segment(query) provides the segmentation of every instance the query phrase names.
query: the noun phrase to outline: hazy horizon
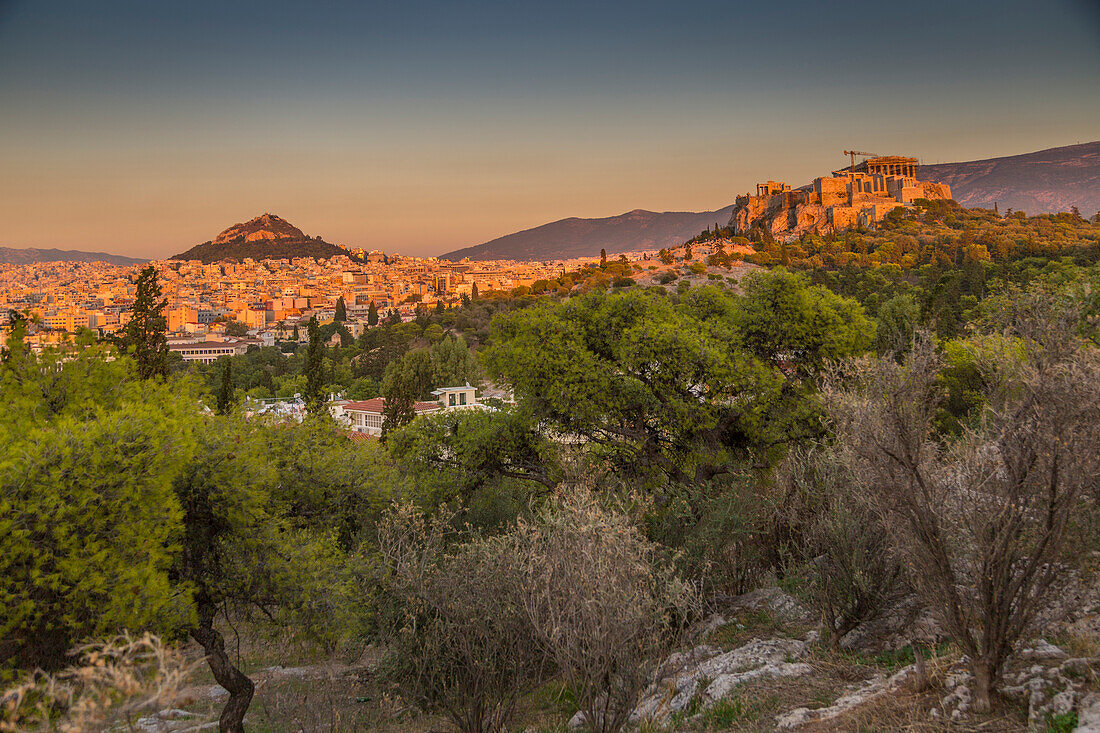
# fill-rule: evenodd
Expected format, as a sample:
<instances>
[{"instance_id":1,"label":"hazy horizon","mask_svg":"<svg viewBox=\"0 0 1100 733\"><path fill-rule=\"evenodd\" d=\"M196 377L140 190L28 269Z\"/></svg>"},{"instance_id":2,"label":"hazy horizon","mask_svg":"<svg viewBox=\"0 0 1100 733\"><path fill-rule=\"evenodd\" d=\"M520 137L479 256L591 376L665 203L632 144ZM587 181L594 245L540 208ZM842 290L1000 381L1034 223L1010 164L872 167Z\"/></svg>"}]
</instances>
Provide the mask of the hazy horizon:
<instances>
[{"instance_id":1,"label":"hazy horizon","mask_svg":"<svg viewBox=\"0 0 1100 733\"><path fill-rule=\"evenodd\" d=\"M885 3L851 3L838 10L810 2L738 7L719 2L604 4L561 2L547 6L498 2L461 6L444 3L310 5L194 2L178 8L143 2L0 2L0 246L76 249L158 259L184 250L266 211L330 242L426 257L568 217L609 217L638 208L656 211L708 211L726 206L760 180L785 180L796 186L844 164L843 148L915 155L927 164L999 157L1100 139L1100 14L1089 1L928 3L917 13Z\"/></svg>"}]
</instances>

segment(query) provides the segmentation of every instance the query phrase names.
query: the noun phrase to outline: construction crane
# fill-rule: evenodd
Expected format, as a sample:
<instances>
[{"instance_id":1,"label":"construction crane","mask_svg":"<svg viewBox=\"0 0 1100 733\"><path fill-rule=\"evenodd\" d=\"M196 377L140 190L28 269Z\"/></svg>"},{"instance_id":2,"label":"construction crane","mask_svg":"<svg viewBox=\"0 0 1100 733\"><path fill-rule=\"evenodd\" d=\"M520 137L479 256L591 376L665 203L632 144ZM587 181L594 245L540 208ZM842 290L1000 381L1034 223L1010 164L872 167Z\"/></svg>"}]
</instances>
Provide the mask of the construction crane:
<instances>
[{"instance_id":1,"label":"construction crane","mask_svg":"<svg viewBox=\"0 0 1100 733\"><path fill-rule=\"evenodd\" d=\"M850 175L854 177L854 157L857 155L874 157L878 157L878 154L862 151L846 150L842 153L851 157Z\"/></svg>"}]
</instances>

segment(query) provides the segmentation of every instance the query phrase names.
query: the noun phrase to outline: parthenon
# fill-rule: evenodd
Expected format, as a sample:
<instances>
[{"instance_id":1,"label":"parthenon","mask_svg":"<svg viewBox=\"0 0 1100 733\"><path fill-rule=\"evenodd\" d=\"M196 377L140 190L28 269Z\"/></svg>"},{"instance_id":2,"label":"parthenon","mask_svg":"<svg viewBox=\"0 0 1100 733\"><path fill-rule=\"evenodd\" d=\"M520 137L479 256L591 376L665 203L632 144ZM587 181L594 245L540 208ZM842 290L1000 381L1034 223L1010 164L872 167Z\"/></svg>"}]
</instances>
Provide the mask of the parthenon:
<instances>
[{"instance_id":1,"label":"parthenon","mask_svg":"<svg viewBox=\"0 0 1100 733\"><path fill-rule=\"evenodd\" d=\"M845 175L850 172L860 172L872 175L895 176L916 179L916 171L919 163L916 158L897 156L883 156L866 160L854 166L854 171L847 169L834 172L834 176L839 175Z\"/></svg>"}]
</instances>

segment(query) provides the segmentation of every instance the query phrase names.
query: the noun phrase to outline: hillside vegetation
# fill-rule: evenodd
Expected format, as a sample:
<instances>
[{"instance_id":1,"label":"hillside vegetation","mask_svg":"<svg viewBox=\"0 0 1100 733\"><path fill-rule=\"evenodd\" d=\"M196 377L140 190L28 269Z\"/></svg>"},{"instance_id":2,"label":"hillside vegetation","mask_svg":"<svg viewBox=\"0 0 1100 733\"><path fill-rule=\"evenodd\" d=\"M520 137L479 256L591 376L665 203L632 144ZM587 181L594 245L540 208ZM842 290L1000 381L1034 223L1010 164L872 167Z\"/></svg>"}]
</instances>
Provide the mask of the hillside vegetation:
<instances>
[{"instance_id":1,"label":"hillside vegetation","mask_svg":"<svg viewBox=\"0 0 1100 733\"><path fill-rule=\"evenodd\" d=\"M407 324L390 315L354 340L340 322L316 324L297 339L208 365L172 364L165 356L155 272L143 274L139 312L114 346L90 338L37 356L22 345L18 316L0 368L0 435L9 449L0 460L0 666L9 687L0 716L9 729L108 729L144 715L152 731L217 719L222 730L562 731L877 730L1069 730L1100 715L1100 491L1099 223L1068 215L1025 217L935 203L892 217L883 229L789 243L735 241L718 228L649 260L605 259L552 280L422 311ZM323 396L333 390L408 406L437 386L465 382L504 389L486 410L392 411L382 440L351 440L330 417ZM245 398L302 393L310 412L301 424L264 419ZM75 696L73 682L90 669L118 670Z\"/></svg>"}]
</instances>

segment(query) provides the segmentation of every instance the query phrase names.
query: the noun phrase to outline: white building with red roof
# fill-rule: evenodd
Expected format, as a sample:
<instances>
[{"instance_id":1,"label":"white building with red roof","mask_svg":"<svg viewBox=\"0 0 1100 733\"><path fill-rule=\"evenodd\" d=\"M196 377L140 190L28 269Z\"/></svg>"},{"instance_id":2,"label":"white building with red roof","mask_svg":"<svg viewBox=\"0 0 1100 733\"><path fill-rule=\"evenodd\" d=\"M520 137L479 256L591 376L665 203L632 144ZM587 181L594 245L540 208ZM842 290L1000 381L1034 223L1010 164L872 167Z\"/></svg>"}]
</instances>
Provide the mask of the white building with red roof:
<instances>
[{"instance_id":1,"label":"white building with red roof","mask_svg":"<svg viewBox=\"0 0 1100 733\"><path fill-rule=\"evenodd\" d=\"M382 432L383 420L383 415L385 399L380 397L367 400L346 402L341 405L342 411L350 423L351 431L358 433L364 433L374 436L380 436ZM413 406L414 412L418 415L434 412L443 409L442 405L437 402L416 402Z\"/></svg>"}]
</instances>

